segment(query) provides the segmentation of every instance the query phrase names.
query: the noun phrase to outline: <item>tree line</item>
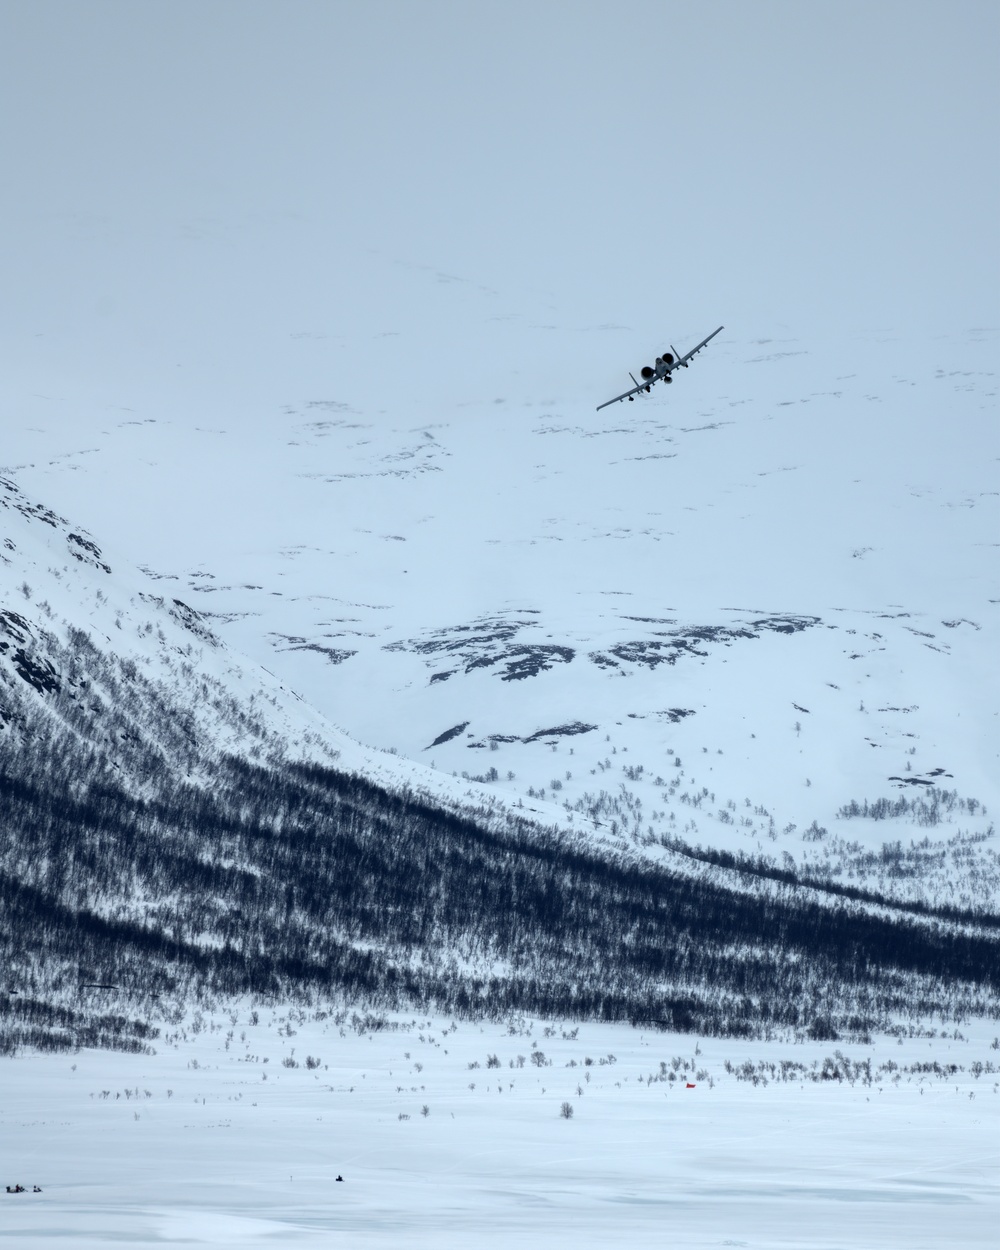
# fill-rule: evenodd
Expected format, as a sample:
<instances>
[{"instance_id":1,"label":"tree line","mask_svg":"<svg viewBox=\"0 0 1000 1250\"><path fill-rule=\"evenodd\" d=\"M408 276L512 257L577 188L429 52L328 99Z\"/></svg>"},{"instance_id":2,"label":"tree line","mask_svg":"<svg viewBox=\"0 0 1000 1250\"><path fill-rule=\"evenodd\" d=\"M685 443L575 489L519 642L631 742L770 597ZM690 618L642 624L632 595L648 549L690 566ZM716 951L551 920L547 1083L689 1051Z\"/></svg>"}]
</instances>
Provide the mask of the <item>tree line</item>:
<instances>
[{"instance_id":1,"label":"tree line","mask_svg":"<svg viewBox=\"0 0 1000 1250\"><path fill-rule=\"evenodd\" d=\"M78 1042L90 1027L114 1032L106 1002L133 1004L135 1019L117 1026L123 1040L142 1040L141 1024L155 996L175 1001L205 990L217 995L323 993L365 1004L495 1016L514 1011L573 1018L643 1021L679 1030L750 1036L777 1029L859 1034L886 1027L895 1016L994 1012L1000 971L996 930L923 919L903 910L867 906L742 871L698 875L611 856L525 823L458 815L319 765L260 765L230 755L218 761L205 784L167 775L139 796L100 768L81 778L63 750L46 759L36 744L30 755L0 749L4 836L0 872L3 1020Z\"/></svg>"}]
</instances>

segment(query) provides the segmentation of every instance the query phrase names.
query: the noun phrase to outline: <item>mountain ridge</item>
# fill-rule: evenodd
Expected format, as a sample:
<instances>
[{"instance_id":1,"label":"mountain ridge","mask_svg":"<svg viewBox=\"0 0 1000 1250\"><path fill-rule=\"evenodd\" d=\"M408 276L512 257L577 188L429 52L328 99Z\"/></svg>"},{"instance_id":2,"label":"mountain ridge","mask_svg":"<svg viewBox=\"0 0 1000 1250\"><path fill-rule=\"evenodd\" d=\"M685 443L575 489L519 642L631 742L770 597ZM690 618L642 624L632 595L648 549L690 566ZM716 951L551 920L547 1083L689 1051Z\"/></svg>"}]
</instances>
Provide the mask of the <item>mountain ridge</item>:
<instances>
[{"instance_id":1,"label":"mountain ridge","mask_svg":"<svg viewBox=\"0 0 1000 1250\"><path fill-rule=\"evenodd\" d=\"M4 910L1 1048L94 1045L137 1050L155 1043L158 1025L193 999L218 1002L249 993L268 1000L327 998L392 1009L414 1005L474 1016L528 1011L565 1017L656 1021L670 1029L731 1035L869 1036L931 1011L956 1017L993 1011L996 916L990 909L934 905L814 878L772 861L703 850L682 837L643 835L634 793L599 793L572 804L498 794L488 778L455 777L352 743L273 678L233 655L190 606L147 589L152 584L83 532L3 479L4 569L24 603L0 616L0 774L5 836L0 866ZM596 727L571 722L542 731L521 745L553 748L587 739ZM946 791L897 799L906 811L976 810ZM991 833L960 843L967 860ZM775 637L801 636L803 631L780 620ZM677 802L699 808L704 796L683 793ZM641 781L643 767L624 766L630 782Z\"/></svg>"}]
</instances>

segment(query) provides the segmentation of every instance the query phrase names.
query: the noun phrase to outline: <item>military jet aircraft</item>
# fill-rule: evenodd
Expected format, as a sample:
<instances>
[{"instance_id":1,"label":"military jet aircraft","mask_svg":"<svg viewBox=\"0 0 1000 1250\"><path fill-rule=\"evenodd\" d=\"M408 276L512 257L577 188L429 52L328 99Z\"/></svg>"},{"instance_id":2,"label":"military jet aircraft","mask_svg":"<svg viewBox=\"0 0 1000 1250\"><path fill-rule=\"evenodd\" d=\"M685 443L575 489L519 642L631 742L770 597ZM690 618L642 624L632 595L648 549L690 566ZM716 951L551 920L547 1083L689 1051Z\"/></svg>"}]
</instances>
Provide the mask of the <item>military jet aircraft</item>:
<instances>
[{"instance_id":1,"label":"military jet aircraft","mask_svg":"<svg viewBox=\"0 0 1000 1250\"><path fill-rule=\"evenodd\" d=\"M653 384L662 379L668 383L672 382L672 372L679 367L688 367L688 362L713 338L725 327L720 326L683 357L679 356L675 348L656 358L655 365L642 367L641 374L642 382L638 381L630 374L635 385L632 389L598 406L597 411L611 404L625 400L632 402L636 394L650 391Z\"/></svg>"}]
</instances>

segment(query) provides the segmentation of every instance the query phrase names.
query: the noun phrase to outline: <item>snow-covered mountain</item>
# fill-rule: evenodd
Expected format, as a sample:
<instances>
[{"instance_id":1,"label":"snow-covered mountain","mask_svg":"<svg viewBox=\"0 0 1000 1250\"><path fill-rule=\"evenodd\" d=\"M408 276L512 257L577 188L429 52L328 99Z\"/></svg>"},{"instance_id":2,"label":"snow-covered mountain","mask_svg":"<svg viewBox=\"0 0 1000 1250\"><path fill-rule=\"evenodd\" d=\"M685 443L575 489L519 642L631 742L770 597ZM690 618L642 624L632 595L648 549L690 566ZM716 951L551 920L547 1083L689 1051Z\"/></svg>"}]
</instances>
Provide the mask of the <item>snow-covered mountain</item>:
<instances>
[{"instance_id":1,"label":"snow-covered mountain","mask_svg":"<svg viewBox=\"0 0 1000 1250\"><path fill-rule=\"evenodd\" d=\"M456 811L491 804L489 791L352 740L266 668L234 651L220 638L207 617L180 599L161 593L164 586L55 511L25 495L14 482L0 478L0 520L3 530L0 566L3 576L4 606L0 611L0 717L9 751L29 750L36 734L82 752L96 764L115 768L127 790L141 794L148 776L181 776L204 785L227 754L265 765L316 763L424 798Z\"/></svg>"},{"instance_id":2,"label":"snow-covered mountain","mask_svg":"<svg viewBox=\"0 0 1000 1250\"><path fill-rule=\"evenodd\" d=\"M94 980L188 991L334 992L476 1010L654 1019L705 1031L893 1029L899 1014L992 1010L1000 763L996 486L995 171L984 161L996 82L980 12L901 28L890 14L866 14L864 26L817 12L706 23L690 9L639 3L630 21L613 5L572 24L544 6L455 22L449 7L239 12L223 4L191 21L169 8L18 17L0 80L10 99L3 333L2 686L9 964L48 1012ZM671 385L596 412L657 354L690 347L721 322L727 327ZM669 32L677 57L634 56L636 32Z\"/></svg>"},{"instance_id":3,"label":"snow-covered mountain","mask_svg":"<svg viewBox=\"0 0 1000 1250\"><path fill-rule=\"evenodd\" d=\"M191 412L136 393L130 414L23 398L29 414L9 441L7 473L108 533L148 572L165 603L189 602L214 630L369 750L356 757L364 769L389 751L443 773L441 782L470 778L552 819L551 803L656 856L664 842L713 848L902 897L965 907L993 906L999 889L992 823L1000 797L1000 592L997 588L996 333L982 330L923 343L880 333L833 340L750 340L726 331L668 388L597 413L593 408L616 388L611 362L635 370L641 337L617 327L590 330L587 364L552 372L550 396L510 372L519 351L531 358L536 329L500 322L507 357L489 394L480 380L436 408L410 383L418 364L402 342L388 378L377 369L382 340L357 333L332 389L271 402L246 396L229 412ZM564 324L549 331L555 361L570 359L583 329ZM463 291L458 311L488 320L495 292ZM400 307L415 306L420 285L409 271L395 281ZM329 351L317 333L309 373Z\"/></svg>"},{"instance_id":4,"label":"snow-covered mountain","mask_svg":"<svg viewBox=\"0 0 1000 1250\"><path fill-rule=\"evenodd\" d=\"M8 989L1 994L3 1050L88 1044L142 1048L155 1020L197 995L329 995L382 1006L428 1005L465 1014L537 1011L548 1015L643 1020L683 1031L865 1037L930 1011L964 1016L987 1012L994 938L992 828L969 832L980 811L928 774L894 808L843 815L949 826L949 841L867 857L815 826L805 836L821 852L814 862L771 855L771 815L754 810L766 840L736 849L694 843L691 835L711 793L680 791L687 770L673 751L669 778L647 777L638 752L621 743L624 783L616 777L608 735L594 774L612 773L618 786L558 804L562 785L524 799L495 786L498 769L471 780L351 741L269 673L235 655L182 599L167 596L87 532L0 480L7 603L0 618L0 782L4 804L0 881L6 918L0 937ZM656 630L645 643L607 644L587 661L601 677L629 663L670 671L720 651L799 638L820 626L814 618L778 614L710 627ZM519 643L524 612L388 652L459 658L452 676L488 668L500 689L544 677L576 660L568 646ZM516 746L558 754L569 784L578 746L598 732L598 725L566 720L522 737L486 737L483 760ZM681 704L634 719L675 730L698 712ZM654 785L666 811L643 826L639 785ZM466 725L452 726L432 748L469 750ZM963 888L944 889L942 863L951 857ZM718 809L721 828L749 819Z\"/></svg>"},{"instance_id":5,"label":"snow-covered mountain","mask_svg":"<svg viewBox=\"0 0 1000 1250\"><path fill-rule=\"evenodd\" d=\"M149 579L126 565L113 570L107 554L88 533L22 493L14 483L0 479L3 537L4 608L0 620L0 678L3 684L3 719L11 739L19 740L43 723L51 733L66 735L114 760L119 753L125 766L155 754L163 771L201 774L225 750L238 750L254 758L280 757L287 749L328 759L336 750L314 732L321 720L254 665L238 664L199 614L180 599L159 596Z\"/></svg>"}]
</instances>

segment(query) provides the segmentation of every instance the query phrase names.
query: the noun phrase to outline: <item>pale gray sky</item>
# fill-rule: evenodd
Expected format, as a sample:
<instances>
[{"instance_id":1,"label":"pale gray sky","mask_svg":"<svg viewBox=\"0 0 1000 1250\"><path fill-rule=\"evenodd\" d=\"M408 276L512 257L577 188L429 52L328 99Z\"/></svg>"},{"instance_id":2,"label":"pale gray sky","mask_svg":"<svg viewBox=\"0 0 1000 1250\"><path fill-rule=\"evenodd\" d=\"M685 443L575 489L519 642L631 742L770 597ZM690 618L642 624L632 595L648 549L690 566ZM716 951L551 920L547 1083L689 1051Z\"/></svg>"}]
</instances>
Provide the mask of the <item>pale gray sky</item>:
<instances>
[{"instance_id":1,"label":"pale gray sky","mask_svg":"<svg viewBox=\"0 0 1000 1250\"><path fill-rule=\"evenodd\" d=\"M3 332L62 337L63 348L108 369L167 343L177 355L187 333L205 349L204 370L238 368L241 343L259 353L271 338L328 326L346 311L376 329L435 331L458 354L489 359L489 333L464 341L468 310L404 305L390 268L422 267L498 293L498 315L527 312L555 323L655 325L700 334L723 322L741 332L892 329L915 334L998 323L998 106L1000 7L992 0L683 0L516 0L512 3L276 0L31 0L3 0L0 77L3 174Z\"/></svg>"}]
</instances>

